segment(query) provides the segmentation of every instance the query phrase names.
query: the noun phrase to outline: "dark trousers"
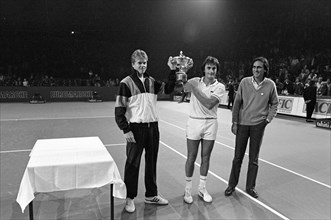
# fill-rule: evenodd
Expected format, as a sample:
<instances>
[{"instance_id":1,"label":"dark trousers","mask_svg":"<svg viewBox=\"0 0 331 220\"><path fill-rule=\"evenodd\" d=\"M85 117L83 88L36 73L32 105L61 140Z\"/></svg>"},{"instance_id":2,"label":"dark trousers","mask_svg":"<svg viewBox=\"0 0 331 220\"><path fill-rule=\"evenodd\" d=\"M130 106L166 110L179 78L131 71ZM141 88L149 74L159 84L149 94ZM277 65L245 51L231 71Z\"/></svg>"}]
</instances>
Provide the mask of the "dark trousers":
<instances>
[{"instance_id":1,"label":"dark trousers","mask_svg":"<svg viewBox=\"0 0 331 220\"><path fill-rule=\"evenodd\" d=\"M310 101L312 102L307 103L306 110L306 119L311 119L311 117L315 108L316 102L317 101L313 102L315 101Z\"/></svg>"},{"instance_id":2,"label":"dark trousers","mask_svg":"<svg viewBox=\"0 0 331 220\"><path fill-rule=\"evenodd\" d=\"M263 122L256 125L251 126L243 125L238 125L238 129L236 137L235 150L229 182L229 187L234 187L238 184L241 167L242 163L245 153L248 141L250 138L249 145L249 161L247 175L246 185L246 189L254 188L255 187L258 170L258 162L260 147L261 146L265 128L266 124Z\"/></svg>"},{"instance_id":3,"label":"dark trousers","mask_svg":"<svg viewBox=\"0 0 331 220\"><path fill-rule=\"evenodd\" d=\"M230 109L230 105L232 108L234 101L234 95L229 95L228 98L228 107L227 105L228 109Z\"/></svg>"},{"instance_id":4,"label":"dark trousers","mask_svg":"<svg viewBox=\"0 0 331 220\"><path fill-rule=\"evenodd\" d=\"M146 190L145 195L146 197L150 197L158 195L157 189L156 176L156 169L157 159L159 147L159 131L157 121L152 123L131 123L130 127L134 135L136 143L127 143L126 151L127 157L125 166L124 179L127 189L127 197L132 199L136 197L138 188L139 172L141 158L144 148L145 150L145 186Z\"/></svg>"}]
</instances>

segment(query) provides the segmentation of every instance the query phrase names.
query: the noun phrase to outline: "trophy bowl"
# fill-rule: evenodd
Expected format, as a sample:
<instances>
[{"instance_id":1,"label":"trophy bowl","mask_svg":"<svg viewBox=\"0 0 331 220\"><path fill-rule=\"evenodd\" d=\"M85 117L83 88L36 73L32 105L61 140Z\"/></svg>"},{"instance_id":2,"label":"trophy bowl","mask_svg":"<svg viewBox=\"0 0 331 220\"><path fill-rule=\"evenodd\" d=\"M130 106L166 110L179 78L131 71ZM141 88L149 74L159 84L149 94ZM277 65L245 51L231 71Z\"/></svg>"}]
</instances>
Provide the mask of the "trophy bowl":
<instances>
[{"instance_id":1,"label":"trophy bowl","mask_svg":"<svg viewBox=\"0 0 331 220\"><path fill-rule=\"evenodd\" d=\"M190 58L184 55L182 51L180 51L180 55L179 56L171 57L171 63L175 65L178 70L176 73L176 81L180 83L181 82L185 83L187 80L187 72L193 65L193 60Z\"/></svg>"}]
</instances>

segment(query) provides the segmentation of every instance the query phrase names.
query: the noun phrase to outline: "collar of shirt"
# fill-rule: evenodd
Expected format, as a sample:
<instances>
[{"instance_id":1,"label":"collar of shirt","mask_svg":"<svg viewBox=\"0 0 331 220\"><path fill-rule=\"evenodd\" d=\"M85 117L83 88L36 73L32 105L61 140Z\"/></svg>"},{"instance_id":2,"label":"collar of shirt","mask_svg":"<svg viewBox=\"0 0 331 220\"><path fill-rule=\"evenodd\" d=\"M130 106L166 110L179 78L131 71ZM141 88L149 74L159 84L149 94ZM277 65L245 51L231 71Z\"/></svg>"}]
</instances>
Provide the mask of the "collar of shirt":
<instances>
[{"instance_id":1,"label":"collar of shirt","mask_svg":"<svg viewBox=\"0 0 331 220\"><path fill-rule=\"evenodd\" d=\"M265 78L259 83L255 80L253 76L252 77L252 83L255 89L258 90L262 85L265 80Z\"/></svg>"},{"instance_id":2,"label":"collar of shirt","mask_svg":"<svg viewBox=\"0 0 331 220\"><path fill-rule=\"evenodd\" d=\"M133 69L133 74L132 75L138 78L139 78L139 74L138 71ZM145 78L149 77L149 73L148 75L147 70L143 75L144 79Z\"/></svg>"},{"instance_id":3,"label":"collar of shirt","mask_svg":"<svg viewBox=\"0 0 331 220\"><path fill-rule=\"evenodd\" d=\"M208 86L204 83L203 79L204 81L204 77L201 77L200 80L200 84L201 82L204 86L205 85L206 88ZM207 85L210 86L214 85L218 82L216 78L215 81L211 84Z\"/></svg>"}]
</instances>

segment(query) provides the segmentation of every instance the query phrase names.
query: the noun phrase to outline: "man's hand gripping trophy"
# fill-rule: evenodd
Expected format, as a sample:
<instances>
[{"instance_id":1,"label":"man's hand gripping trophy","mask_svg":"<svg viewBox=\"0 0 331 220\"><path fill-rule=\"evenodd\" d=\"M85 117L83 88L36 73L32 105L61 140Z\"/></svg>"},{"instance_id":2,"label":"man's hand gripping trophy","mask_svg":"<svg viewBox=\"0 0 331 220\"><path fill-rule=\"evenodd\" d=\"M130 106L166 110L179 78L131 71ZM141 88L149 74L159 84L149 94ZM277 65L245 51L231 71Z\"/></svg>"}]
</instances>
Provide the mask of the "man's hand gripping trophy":
<instances>
[{"instance_id":1,"label":"man's hand gripping trophy","mask_svg":"<svg viewBox=\"0 0 331 220\"><path fill-rule=\"evenodd\" d=\"M179 103L183 102L187 94L187 93L184 92L183 83L184 85L187 81L187 72L192 66L193 68L193 60L190 58L185 56L182 51L180 51L180 55L174 57L170 56L168 60L168 65L172 70L176 69L178 70L176 73L176 81L175 92L180 93L182 96L179 102Z\"/></svg>"}]
</instances>

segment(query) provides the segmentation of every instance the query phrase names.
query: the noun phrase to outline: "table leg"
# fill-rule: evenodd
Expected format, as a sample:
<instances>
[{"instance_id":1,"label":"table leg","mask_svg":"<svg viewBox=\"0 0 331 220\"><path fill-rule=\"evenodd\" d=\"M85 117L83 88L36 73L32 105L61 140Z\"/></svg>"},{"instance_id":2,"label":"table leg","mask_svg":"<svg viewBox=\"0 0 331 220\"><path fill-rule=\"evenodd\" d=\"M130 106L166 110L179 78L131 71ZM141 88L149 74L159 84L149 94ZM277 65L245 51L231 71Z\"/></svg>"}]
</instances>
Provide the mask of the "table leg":
<instances>
[{"instance_id":1,"label":"table leg","mask_svg":"<svg viewBox=\"0 0 331 220\"><path fill-rule=\"evenodd\" d=\"M114 203L113 188L113 184L111 184L110 187L110 199L111 205L110 203L111 207L111 211L110 213L111 217L111 220L114 220Z\"/></svg>"},{"instance_id":2,"label":"table leg","mask_svg":"<svg viewBox=\"0 0 331 220\"><path fill-rule=\"evenodd\" d=\"M34 220L33 211L33 202L32 200L29 204L29 218L30 220Z\"/></svg>"}]
</instances>

